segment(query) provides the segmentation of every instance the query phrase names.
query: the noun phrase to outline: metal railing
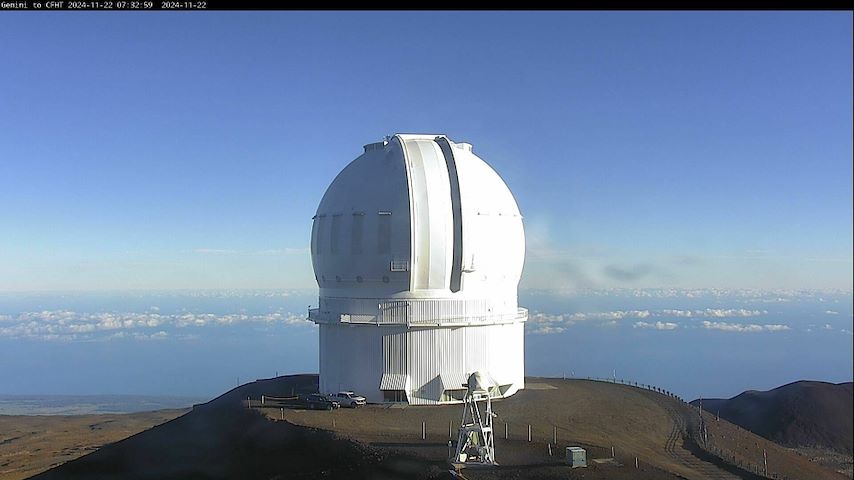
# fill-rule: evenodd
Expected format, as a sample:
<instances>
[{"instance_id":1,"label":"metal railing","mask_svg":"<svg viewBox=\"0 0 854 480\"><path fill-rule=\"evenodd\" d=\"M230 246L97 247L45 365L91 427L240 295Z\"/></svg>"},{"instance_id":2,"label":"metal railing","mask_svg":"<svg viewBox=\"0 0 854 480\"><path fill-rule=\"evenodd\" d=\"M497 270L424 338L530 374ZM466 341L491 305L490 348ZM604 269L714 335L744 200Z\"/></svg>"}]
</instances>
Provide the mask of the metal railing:
<instances>
[{"instance_id":1,"label":"metal railing","mask_svg":"<svg viewBox=\"0 0 854 480\"><path fill-rule=\"evenodd\" d=\"M726 464L758 477L776 480L789 480L788 476L770 470L766 462L751 461L743 455L739 455L724 445L720 445L715 442L714 436L710 437L705 424L707 421L705 417L710 412L703 412L699 406L692 405L681 397L665 389L656 386L623 379L613 378L591 377L583 377L589 380L627 385L651 391L674 398L698 414L698 419L685 426L685 433L702 452ZM749 433L753 433L734 423L734 428Z\"/></svg>"},{"instance_id":2,"label":"metal railing","mask_svg":"<svg viewBox=\"0 0 854 480\"><path fill-rule=\"evenodd\" d=\"M510 312L492 312L488 303L480 300L470 301L454 301L427 299L412 299L391 301L378 299L357 299L348 305L339 299L326 300L326 308L315 308L308 311L308 319L317 323L339 323L381 325L431 326L454 325L481 325L499 323L510 323L528 320L528 309L518 308ZM342 310L351 312L341 314Z\"/></svg>"}]
</instances>

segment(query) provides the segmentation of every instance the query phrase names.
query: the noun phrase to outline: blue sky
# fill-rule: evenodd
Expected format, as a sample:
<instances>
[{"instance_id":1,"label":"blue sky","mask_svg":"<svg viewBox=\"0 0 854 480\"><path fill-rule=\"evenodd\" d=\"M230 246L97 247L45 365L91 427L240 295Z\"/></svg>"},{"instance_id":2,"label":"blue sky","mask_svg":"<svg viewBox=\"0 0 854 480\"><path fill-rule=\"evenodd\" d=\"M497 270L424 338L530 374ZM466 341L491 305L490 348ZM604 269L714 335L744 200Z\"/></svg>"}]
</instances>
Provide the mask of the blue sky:
<instances>
[{"instance_id":1,"label":"blue sky","mask_svg":"<svg viewBox=\"0 0 854 480\"><path fill-rule=\"evenodd\" d=\"M627 288L852 289L852 16L850 12L672 13L661 12L403 13L360 12L52 13L7 12L0 16L0 279L0 291L237 288L312 288L314 284L308 253L311 217L329 181L369 143L396 132L436 132L467 142L507 180L525 216L528 245L522 288Z\"/></svg>"}]
</instances>

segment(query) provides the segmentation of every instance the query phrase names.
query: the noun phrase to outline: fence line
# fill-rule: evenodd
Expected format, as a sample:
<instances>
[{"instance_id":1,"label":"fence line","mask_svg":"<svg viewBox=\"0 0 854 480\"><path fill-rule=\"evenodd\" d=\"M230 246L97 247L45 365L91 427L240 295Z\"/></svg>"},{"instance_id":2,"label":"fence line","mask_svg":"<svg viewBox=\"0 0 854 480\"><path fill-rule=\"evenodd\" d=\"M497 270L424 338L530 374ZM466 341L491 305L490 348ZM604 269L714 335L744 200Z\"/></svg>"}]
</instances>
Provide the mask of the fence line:
<instances>
[{"instance_id":1,"label":"fence line","mask_svg":"<svg viewBox=\"0 0 854 480\"><path fill-rule=\"evenodd\" d=\"M699 421L693 421L686 425L685 432L698 448L708 455L757 476L775 480L788 480L788 477L768 470L767 466L745 460L729 450L716 445L714 441L715 435L710 442L708 433L705 429L705 420L701 415L700 407L692 405L676 394L658 386L625 379L609 378L587 376L583 378L577 377L572 378L630 386L646 390L670 397L696 410L699 416ZM265 395L256 405L260 406L269 401L277 402L293 400L298 397L277 397ZM548 443L557 447L557 437L558 429L566 432L566 428L554 425L551 437L546 433L545 438ZM615 457L613 446L607 447L587 445L586 449L595 449L605 455L610 454ZM522 438L530 442L535 440L532 430L531 425L527 425ZM509 422L505 422L504 439L513 439L512 429ZM423 441L427 436L427 426L425 422L421 422L419 435ZM631 463L632 459L637 466L646 463L633 456L627 463ZM449 424L449 437L453 438L452 424ZM284 420L284 408L280 413ZM737 429L747 431L736 424ZM650 465L648 467L658 468Z\"/></svg>"},{"instance_id":2,"label":"fence line","mask_svg":"<svg viewBox=\"0 0 854 480\"><path fill-rule=\"evenodd\" d=\"M700 421L688 427L686 433L703 452L724 462L737 467L760 477L776 480L788 480L788 477L769 470L764 463L762 465L741 459L729 450L717 446L708 441L707 431L704 431L704 419L700 416ZM681 397L665 389L652 385L624 379L596 377L587 376L586 380L632 386L662 394L675 399L697 411L699 416L701 411L699 406L692 405ZM737 425L733 424L738 430L748 431Z\"/></svg>"}]
</instances>

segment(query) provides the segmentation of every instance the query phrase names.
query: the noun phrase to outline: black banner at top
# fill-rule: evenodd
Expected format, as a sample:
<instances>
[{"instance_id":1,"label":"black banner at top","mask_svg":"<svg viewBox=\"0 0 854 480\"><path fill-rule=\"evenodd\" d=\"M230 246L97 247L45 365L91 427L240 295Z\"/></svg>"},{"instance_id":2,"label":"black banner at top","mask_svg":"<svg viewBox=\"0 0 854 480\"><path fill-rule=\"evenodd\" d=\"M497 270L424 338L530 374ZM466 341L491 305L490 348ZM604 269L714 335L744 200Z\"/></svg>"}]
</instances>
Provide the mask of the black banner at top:
<instances>
[{"instance_id":1,"label":"black banner at top","mask_svg":"<svg viewBox=\"0 0 854 480\"><path fill-rule=\"evenodd\" d=\"M269 1L255 0L244 1L234 0L0 0L0 14L4 11L178 11L234 10L257 11L316 10L357 10L350 4L327 2L320 4L316 2L302 4L291 0L286 6L274 6ZM576 10L665 10L672 11L673 2L654 2L640 3L615 0L586 3L578 2L572 6ZM725 1L707 2L692 2L691 8L715 10L727 9L740 10L769 10L775 6L765 2L751 1L743 1L729 3ZM816 10L851 10L851 3L839 0L821 0L803 4L791 3L778 4L776 9L791 10L803 9ZM460 10L483 9L482 4L458 2L450 3L434 2L428 8L417 4L401 10ZM540 4L528 2L525 6L526 10L554 10L553 3L544 1ZM382 5L368 5L361 6L358 10L375 10L382 9Z\"/></svg>"}]
</instances>

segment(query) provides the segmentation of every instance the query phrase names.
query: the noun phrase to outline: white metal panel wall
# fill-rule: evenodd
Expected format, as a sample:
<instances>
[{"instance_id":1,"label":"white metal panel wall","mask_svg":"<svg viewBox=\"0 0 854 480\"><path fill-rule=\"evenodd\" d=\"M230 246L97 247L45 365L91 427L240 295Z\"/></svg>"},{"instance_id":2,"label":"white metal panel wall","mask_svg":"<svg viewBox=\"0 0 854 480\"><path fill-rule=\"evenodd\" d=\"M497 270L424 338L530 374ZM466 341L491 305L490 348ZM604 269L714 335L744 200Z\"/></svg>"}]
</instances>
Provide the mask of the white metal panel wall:
<instances>
[{"instance_id":1,"label":"white metal panel wall","mask_svg":"<svg viewBox=\"0 0 854 480\"><path fill-rule=\"evenodd\" d=\"M395 135L388 143L366 151L342 170L326 191L319 205L312 230L312 261L322 296L356 296L429 295L445 297L452 293L448 289L454 245L451 187L445 158L434 135ZM454 295L494 298L515 297L524 259L525 240L521 216L514 198L506 184L496 172L466 146L451 142L458 181L462 232L462 289ZM409 268L390 269L392 261Z\"/></svg>"},{"instance_id":2,"label":"white metal panel wall","mask_svg":"<svg viewBox=\"0 0 854 480\"><path fill-rule=\"evenodd\" d=\"M313 267L322 296L335 291L362 296L386 296L409 289L409 271L390 271L390 261L410 262L410 227L409 186L400 142L394 141L385 149L367 151L345 167L328 188L319 205L313 223L311 245ZM338 225L333 239L333 218L337 218ZM332 252L333 243L337 246L336 253ZM355 229L354 222L359 222L359 228Z\"/></svg>"},{"instance_id":3,"label":"white metal panel wall","mask_svg":"<svg viewBox=\"0 0 854 480\"><path fill-rule=\"evenodd\" d=\"M513 324L442 328L407 329L401 326L387 327L320 324L320 384L322 393L332 393L341 390L353 390L365 396L371 402L383 402L383 394L379 389L383 373L409 374L411 391L407 392L411 404L438 404L443 390L440 373L470 374L475 371L486 371L501 385L514 385L506 395L512 395L517 389L524 388L524 334L522 321Z\"/></svg>"},{"instance_id":4,"label":"white metal panel wall","mask_svg":"<svg viewBox=\"0 0 854 480\"><path fill-rule=\"evenodd\" d=\"M457 375L483 370L502 385L513 384L506 396L524 386L524 309L517 310L517 288L524 261L525 238L521 215L511 192L498 174L471 151L470 145L449 143L453 150L455 182L453 187L444 153L433 135L397 135L387 141L366 146L365 153L345 167L328 188L318 208L312 231L312 261L320 289L320 303L311 318L320 324L320 352L321 388L325 393L353 388L375 403L383 399L379 386L384 372L409 376L409 402L416 404L438 403L442 390L440 373ZM461 289L449 290L455 245L462 241ZM454 232L454 215L463 230ZM478 324L483 326L450 327L455 324ZM459 212L453 207L459 199Z\"/></svg>"},{"instance_id":5,"label":"white metal panel wall","mask_svg":"<svg viewBox=\"0 0 854 480\"><path fill-rule=\"evenodd\" d=\"M453 242L451 195L446 162L439 146L432 138L420 139L404 139L404 148L410 185L410 197L412 213L412 289L448 289L451 266L451 253Z\"/></svg>"},{"instance_id":6,"label":"white metal panel wall","mask_svg":"<svg viewBox=\"0 0 854 480\"><path fill-rule=\"evenodd\" d=\"M343 390L353 390L365 395L370 402L382 402L383 398L378 388L382 377L383 369L382 338L383 328L332 324L320 324L320 393L333 393Z\"/></svg>"},{"instance_id":7,"label":"white metal panel wall","mask_svg":"<svg viewBox=\"0 0 854 480\"><path fill-rule=\"evenodd\" d=\"M407 353L409 342L409 337L405 329L396 332L391 329L384 328L382 338L382 349L384 373L409 374L409 366Z\"/></svg>"},{"instance_id":8,"label":"white metal panel wall","mask_svg":"<svg viewBox=\"0 0 854 480\"><path fill-rule=\"evenodd\" d=\"M456 167L459 179L463 230L463 289L471 294L491 294L497 297L511 296L515 299L524 261L525 240L521 214L511 192L501 178L488 164L465 148L455 150Z\"/></svg>"},{"instance_id":9,"label":"white metal panel wall","mask_svg":"<svg viewBox=\"0 0 854 480\"><path fill-rule=\"evenodd\" d=\"M513 324L476 326L453 328L436 328L414 329L409 331L407 360L409 364L412 391L409 398L411 404L437 404L443 391L439 375L444 372L448 373L455 372L470 374L476 371L485 371L502 385L513 385L507 396L524 387L524 339L523 322Z\"/></svg>"}]
</instances>

